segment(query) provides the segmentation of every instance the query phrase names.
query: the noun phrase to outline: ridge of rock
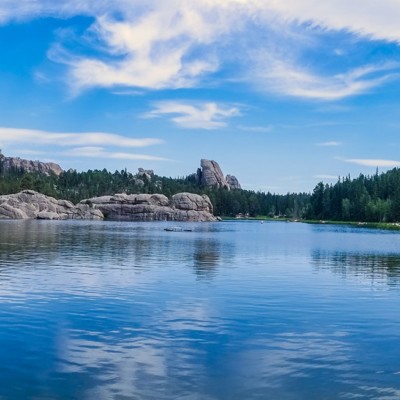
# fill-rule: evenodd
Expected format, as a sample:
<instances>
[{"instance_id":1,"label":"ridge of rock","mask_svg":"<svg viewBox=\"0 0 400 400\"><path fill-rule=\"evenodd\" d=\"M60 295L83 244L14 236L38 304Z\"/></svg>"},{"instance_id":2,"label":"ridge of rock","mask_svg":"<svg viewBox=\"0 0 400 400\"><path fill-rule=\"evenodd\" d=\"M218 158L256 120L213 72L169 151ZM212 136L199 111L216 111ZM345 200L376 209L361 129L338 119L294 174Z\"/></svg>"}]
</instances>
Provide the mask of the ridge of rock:
<instances>
[{"instance_id":1,"label":"ridge of rock","mask_svg":"<svg viewBox=\"0 0 400 400\"><path fill-rule=\"evenodd\" d=\"M0 153L0 172L7 172L14 169L21 169L27 172L36 172L44 174L49 175L53 173L58 176L64 171L58 164L51 162L47 163L35 160L35 161L24 159L17 157L6 157Z\"/></svg>"},{"instance_id":2,"label":"ridge of rock","mask_svg":"<svg viewBox=\"0 0 400 400\"><path fill-rule=\"evenodd\" d=\"M85 219L100 220L104 218L103 214L99 211L86 205L77 204L76 206L72 203L65 200L59 200L39 193L32 190L25 190L16 194L4 195L0 196L0 219L55 219L59 220L68 219Z\"/></svg>"}]
</instances>

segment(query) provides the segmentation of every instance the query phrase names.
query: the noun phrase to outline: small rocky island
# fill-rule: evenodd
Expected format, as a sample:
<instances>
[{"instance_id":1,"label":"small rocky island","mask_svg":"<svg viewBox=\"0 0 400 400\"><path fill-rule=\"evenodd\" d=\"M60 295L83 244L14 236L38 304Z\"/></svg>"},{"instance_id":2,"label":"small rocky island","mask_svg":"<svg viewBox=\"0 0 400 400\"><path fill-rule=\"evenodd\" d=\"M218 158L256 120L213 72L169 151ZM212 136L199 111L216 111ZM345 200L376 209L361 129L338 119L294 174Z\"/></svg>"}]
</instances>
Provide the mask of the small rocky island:
<instances>
[{"instance_id":1,"label":"small rocky island","mask_svg":"<svg viewBox=\"0 0 400 400\"><path fill-rule=\"evenodd\" d=\"M25 190L15 194L0 196L0 219L36 219L59 220L74 219L101 220L146 221L193 221L197 222L208 221L217 221L213 214L213 207L208 196L189 193L180 193L173 195L170 199L161 194L116 194L112 196L104 196L83 200L75 205L69 201L56 199L31 190Z\"/></svg>"}]
</instances>

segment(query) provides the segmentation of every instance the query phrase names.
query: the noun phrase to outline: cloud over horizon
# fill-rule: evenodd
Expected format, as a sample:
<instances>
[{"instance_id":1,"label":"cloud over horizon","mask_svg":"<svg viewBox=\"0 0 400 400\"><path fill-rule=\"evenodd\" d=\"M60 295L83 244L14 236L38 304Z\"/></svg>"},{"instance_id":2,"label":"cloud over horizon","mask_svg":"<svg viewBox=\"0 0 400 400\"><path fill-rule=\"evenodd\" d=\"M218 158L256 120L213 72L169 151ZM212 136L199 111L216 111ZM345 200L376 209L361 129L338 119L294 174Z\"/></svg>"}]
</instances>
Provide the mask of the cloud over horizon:
<instances>
[{"instance_id":1,"label":"cloud over horizon","mask_svg":"<svg viewBox=\"0 0 400 400\"><path fill-rule=\"evenodd\" d=\"M400 167L400 161L395 160L375 159L345 159L344 161L346 162L368 167L387 167L389 168Z\"/></svg>"},{"instance_id":2,"label":"cloud over horizon","mask_svg":"<svg viewBox=\"0 0 400 400\"><path fill-rule=\"evenodd\" d=\"M328 60L314 60L312 69L306 57L310 50L321 46L318 37L334 33L348 36L352 40L371 42L382 40L396 44L400 44L400 5L390 0L383 0L378 4L372 0L355 0L351 2L340 0L322 3L315 0L291 0L284 2L269 0L172 0L166 1L146 0L99 0L95 4L88 0L72 0L60 6L49 0L34 1L20 0L17 4L10 0L4 0L0 6L0 23L46 17L67 18L79 15L93 17L93 22L84 34L77 38L86 52L71 49L66 38L58 38L48 53L50 59L65 66L68 84L75 95L87 89L124 87L154 90L202 87L207 76L207 82L228 63L234 62L241 71L239 75L226 78L249 80L259 90L292 97L333 101L366 93L399 77L400 68L398 60L387 57L376 62L362 63L358 60L351 66L342 66L334 72L319 70ZM343 49L331 48L332 59L329 63L337 65L337 59L346 54ZM241 39L246 36L251 40L251 46ZM249 65L256 63L256 70Z\"/></svg>"}]
</instances>

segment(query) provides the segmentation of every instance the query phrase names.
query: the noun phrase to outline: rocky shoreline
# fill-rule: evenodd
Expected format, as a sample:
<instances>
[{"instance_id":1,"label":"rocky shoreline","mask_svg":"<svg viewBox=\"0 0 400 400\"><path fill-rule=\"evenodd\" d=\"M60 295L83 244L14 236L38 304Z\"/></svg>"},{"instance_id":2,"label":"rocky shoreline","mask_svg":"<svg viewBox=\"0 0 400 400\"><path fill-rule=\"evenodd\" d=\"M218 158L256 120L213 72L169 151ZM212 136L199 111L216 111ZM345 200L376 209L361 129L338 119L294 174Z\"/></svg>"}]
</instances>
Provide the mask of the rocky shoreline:
<instances>
[{"instance_id":1,"label":"rocky shoreline","mask_svg":"<svg viewBox=\"0 0 400 400\"><path fill-rule=\"evenodd\" d=\"M0 196L0 219L32 219L65 220L69 219L82 220L103 220L144 221L192 221L197 222L218 220L213 214L213 208L209 196L189 193L177 193L169 199L163 194L116 194L112 196L104 196L83 200L75 205L69 201L56 199L31 190L25 190L16 194L4 195Z\"/></svg>"}]
</instances>

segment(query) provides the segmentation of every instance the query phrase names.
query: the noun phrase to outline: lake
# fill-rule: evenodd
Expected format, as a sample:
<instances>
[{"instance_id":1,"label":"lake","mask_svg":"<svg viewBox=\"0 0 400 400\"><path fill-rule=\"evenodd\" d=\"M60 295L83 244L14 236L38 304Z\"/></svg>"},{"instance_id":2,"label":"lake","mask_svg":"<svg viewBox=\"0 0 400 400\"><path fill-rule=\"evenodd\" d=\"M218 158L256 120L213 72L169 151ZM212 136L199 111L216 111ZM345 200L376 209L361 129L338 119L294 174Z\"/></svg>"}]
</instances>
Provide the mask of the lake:
<instances>
[{"instance_id":1,"label":"lake","mask_svg":"<svg viewBox=\"0 0 400 400\"><path fill-rule=\"evenodd\" d=\"M184 400L307 399L365 399L398 400L400 396L400 233L345 226L276 222L238 221L215 223L183 224L193 232L167 232L163 230L172 223L93 222L89 221L0 221L0 399L97 399L180 399Z\"/></svg>"}]
</instances>

